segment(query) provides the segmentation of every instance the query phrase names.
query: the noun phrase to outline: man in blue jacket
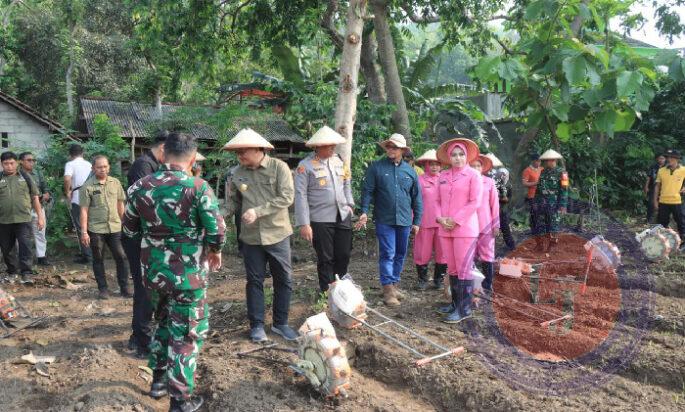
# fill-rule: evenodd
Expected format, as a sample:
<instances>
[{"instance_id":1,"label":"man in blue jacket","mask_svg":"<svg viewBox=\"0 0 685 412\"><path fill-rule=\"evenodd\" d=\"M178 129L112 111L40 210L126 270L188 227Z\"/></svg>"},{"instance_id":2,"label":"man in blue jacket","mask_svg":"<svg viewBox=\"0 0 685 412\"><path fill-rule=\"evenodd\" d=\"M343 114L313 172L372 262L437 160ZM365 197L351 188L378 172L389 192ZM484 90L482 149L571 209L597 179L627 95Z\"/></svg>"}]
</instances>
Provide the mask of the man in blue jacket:
<instances>
[{"instance_id":1,"label":"man in blue jacket","mask_svg":"<svg viewBox=\"0 0 685 412\"><path fill-rule=\"evenodd\" d=\"M356 226L357 229L366 226L370 204L374 203L374 220L379 246L379 269L380 281L383 288L383 302L389 306L397 306L403 297L397 286L407 253L410 231L418 232L422 214L422 199L416 171L403 159L403 153L408 149L405 138L399 134L394 134L388 139L378 144L385 149L387 157L373 162L367 169L362 193L361 210L362 214Z\"/></svg>"}]
</instances>

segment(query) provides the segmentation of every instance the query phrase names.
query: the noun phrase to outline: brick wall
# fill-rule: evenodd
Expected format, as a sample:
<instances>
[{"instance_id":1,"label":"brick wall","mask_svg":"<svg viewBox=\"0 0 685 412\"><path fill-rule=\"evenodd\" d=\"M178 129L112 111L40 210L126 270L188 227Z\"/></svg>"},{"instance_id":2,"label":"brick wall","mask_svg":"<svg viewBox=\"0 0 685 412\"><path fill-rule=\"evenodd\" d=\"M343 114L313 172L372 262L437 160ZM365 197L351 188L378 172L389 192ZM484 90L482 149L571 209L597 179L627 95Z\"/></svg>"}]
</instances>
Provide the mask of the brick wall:
<instances>
[{"instance_id":1,"label":"brick wall","mask_svg":"<svg viewBox=\"0 0 685 412\"><path fill-rule=\"evenodd\" d=\"M49 142L51 134L48 128L33 118L11 106L4 102L0 102L0 133L7 133L9 138L9 148L4 148L0 147L0 151L11 150L18 151L26 149L41 152L45 150Z\"/></svg>"}]
</instances>

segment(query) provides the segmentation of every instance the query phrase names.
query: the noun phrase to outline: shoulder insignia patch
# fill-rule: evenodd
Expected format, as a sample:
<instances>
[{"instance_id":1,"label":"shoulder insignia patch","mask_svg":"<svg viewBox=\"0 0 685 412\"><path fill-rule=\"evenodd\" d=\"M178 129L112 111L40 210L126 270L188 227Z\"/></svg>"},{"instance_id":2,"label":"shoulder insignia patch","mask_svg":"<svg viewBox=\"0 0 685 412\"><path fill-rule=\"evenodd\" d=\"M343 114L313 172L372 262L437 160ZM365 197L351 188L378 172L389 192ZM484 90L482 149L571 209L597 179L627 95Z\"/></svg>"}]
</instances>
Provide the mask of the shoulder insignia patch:
<instances>
[{"instance_id":1,"label":"shoulder insignia patch","mask_svg":"<svg viewBox=\"0 0 685 412\"><path fill-rule=\"evenodd\" d=\"M301 165L299 167L298 165L297 172L299 174L301 174L305 172L305 167Z\"/></svg>"}]
</instances>

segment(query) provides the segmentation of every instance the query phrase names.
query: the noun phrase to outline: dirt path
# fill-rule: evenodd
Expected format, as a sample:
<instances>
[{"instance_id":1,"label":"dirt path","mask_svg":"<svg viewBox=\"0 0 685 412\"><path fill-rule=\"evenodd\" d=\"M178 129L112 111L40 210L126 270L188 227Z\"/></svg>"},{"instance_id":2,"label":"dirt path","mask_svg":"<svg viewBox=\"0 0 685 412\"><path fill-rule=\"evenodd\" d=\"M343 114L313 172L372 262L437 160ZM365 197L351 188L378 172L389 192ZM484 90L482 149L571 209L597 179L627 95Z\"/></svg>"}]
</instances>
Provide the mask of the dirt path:
<instances>
[{"instance_id":1,"label":"dirt path","mask_svg":"<svg viewBox=\"0 0 685 412\"><path fill-rule=\"evenodd\" d=\"M201 354L199 366L199 391L207 398L208 410L273 411L314 411L330 409L346 411L514 410L685 410L685 258L680 257L665 264L654 265L656 300L652 330L634 358L628 359L627 366L608 376L597 375L603 384L574 395L561 397L515 389L522 382L512 382L491 366L494 357L520 366L516 373L538 380L547 373L559 375L559 366L542 362L525 366L505 344L496 354L488 346L494 338L485 336L485 341L475 340L470 333L486 323L484 312L477 312L471 325L449 326L441 323L433 308L443 300L439 291L415 292L396 310L381 310L447 346L466 346L467 354L416 369L411 356L364 329L339 330L340 337L345 341L353 370L350 398L334 403L325 401L301 379L293 376L283 365L264 359L237 359L233 353L252 346L246 339L247 322L244 305L244 285L241 262L234 256L227 256L224 271L213 278L209 294L212 308L211 333ZM0 402L3 411L50 410L61 411L166 411L168 400L155 401L145 395L149 385L147 376L138 366L145 364L126 353L125 344L129 335L131 302L117 297L97 302L95 284L88 267L60 264L41 272L36 286L3 285L35 314L52 316L57 320L46 328L26 330L0 342ZM306 317L316 313L316 275L311 251L301 248L300 253L306 261L295 264L292 326L299 326ZM363 287L370 305L379 304L375 258L358 247L349 271ZM58 360L49 369L50 377L38 376L30 365L13 363L29 350L38 355L54 355ZM61 288L57 273L74 282L78 290ZM413 285L413 274L408 261L404 287L409 291ZM289 354L264 353L265 358L288 361ZM627 325L621 331L627 339L636 330ZM597 364L584 372L592 376L601 368ZM568 373L577 372L578 365L567 364Z\"/></svg>"}]
</instances>

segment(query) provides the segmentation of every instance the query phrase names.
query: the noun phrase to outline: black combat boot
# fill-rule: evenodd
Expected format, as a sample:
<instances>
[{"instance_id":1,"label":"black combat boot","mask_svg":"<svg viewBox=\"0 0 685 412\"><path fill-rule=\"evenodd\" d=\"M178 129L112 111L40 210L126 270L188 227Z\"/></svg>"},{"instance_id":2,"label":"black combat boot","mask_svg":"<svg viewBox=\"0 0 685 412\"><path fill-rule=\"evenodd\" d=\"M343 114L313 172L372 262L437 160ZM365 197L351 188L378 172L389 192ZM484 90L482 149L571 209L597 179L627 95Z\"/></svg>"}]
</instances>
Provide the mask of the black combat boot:
<instances>
[{"instance_id":1,"label":"black combat boot","mask_svg":"<svg viewBox=\"0 0 685 412\"><path fill-rule=\"evenodd\" d=\"M440 264L436 263L434 268L433 287L436 289L441 289L443 286L443 278L447 271L447 264Z\"/></svg>"},{"instance_id":2,"label":"black combat boot","mask_svg":"<svg viewBox=\"0 0 685 412\"><path fill-rule=\"evenodd\" d=\"M180 400L172 397L170 401L170 405L169 412L195 412L199 410L202 406L204 402L202 396L195 396L187 400Z\"/></svg>"},{"instance_id":3,"label":"black combat boot","mask_svg":"<svg viewBox=\"0 0 685 412\"><path fill-rule=\"evenodd\" d=\"M427 289L428 285L428 266L426 265L418 265L417 263L416 267L418 278L418 289L422 291Z\"/></svg>"},{"instance_id":4,"label":"black combat boot","mask_svg":"<svg viewBox=\"0 0 685 412\"><path fill-rule=\"evenodd\" d=\"M482 288L484 292L492 292L492 287L494 279L494 266L493 262L481 262L481 271L485 277L482 283Z\"/></svg>"},{"instance_id":5,"label":"black combat boot","mask_svg":"<svg viewBox=\"0 0 685 412\"><path fill-rule=\"evenodd\" d=\"M157 370L157 369L153 371L153 379L150 390L149 395L156 399L162 398L168 394L167 385L168 387L168 381L167 377L166 370Z\"/></svg>"}]
</instances>

